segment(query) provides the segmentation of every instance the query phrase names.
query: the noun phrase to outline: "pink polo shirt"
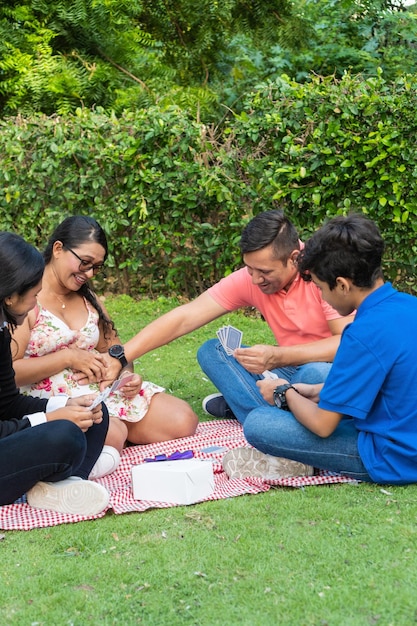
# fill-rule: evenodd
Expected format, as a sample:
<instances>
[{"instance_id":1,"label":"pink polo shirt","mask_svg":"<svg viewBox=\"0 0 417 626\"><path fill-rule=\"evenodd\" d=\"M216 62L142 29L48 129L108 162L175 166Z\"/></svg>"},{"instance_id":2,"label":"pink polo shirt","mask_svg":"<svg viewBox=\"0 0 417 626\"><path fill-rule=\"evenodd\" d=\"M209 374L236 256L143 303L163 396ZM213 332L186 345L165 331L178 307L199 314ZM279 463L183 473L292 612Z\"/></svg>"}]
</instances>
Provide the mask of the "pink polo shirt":
<instances>
[{"instance_id":1,"label":"pink polo shirt","mask_svg":"<svg viewBox=\"0 0 417 626\"><path fill-rule=\"evenodd\" d=\"M341 318L340 314L322 299L321 292L313 282L305 282L298 274L288 291L282 290L273 294L265 294L253 283L246 268L242 268L224 278L207 290L208 294L221 306L230 312L243 307L256 307L269 325L276 339L278 345L287 346L312 342L328 337L332 335L327 321Z\"/></svg>"}]
</instances>

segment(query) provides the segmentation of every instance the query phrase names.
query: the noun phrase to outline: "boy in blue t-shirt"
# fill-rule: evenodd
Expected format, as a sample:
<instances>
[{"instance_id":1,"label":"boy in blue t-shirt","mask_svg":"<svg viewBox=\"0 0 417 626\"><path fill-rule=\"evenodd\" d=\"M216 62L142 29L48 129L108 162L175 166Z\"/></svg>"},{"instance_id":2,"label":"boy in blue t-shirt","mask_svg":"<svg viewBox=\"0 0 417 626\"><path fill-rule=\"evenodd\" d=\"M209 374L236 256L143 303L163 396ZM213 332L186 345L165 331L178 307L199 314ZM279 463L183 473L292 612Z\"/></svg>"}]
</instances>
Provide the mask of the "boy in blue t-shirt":
<instances>
[{"instance_id":1,"label":"boy in blue t-shirt","mask_svg":"<svg viewBox=\"0 0 417 626\"><path fill-rule=\"evenodd\" d=\"M224 458L225 471L231 476L256 475L279 477L281 463L286 475L291 475L291 458L295 473L299 473L300 463L336 472L360 480L384 484L405 484L417 482L417 298L397 291L382 278L381 261L384 245L378 229L372 221L361 215L353 214L346 217L340 216L329 221L308 240L299 259L299 269L304 279L313 281L321 289L323 298L342 315L349 315L356 309L355 321L345 328L332 368L324 385L288 384L287 380L260 380L258 385L263 396L272 406L259 408L250 412L244 423L244 432L248 442L257 448L232 450Z\"/></svg>"}]
</instances>

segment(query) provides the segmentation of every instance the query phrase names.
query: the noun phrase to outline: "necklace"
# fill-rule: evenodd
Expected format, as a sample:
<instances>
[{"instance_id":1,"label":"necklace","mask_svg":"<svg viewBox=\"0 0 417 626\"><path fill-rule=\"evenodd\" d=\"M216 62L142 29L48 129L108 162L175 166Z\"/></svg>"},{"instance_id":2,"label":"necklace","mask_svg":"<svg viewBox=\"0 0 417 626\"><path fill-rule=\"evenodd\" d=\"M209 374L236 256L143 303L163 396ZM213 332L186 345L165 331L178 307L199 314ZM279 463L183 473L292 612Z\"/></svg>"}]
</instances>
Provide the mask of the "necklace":
<instances>
[{"instance_id":1,"label":"necklace","mask_svg":"<svg viewBox=\"0 0 417 626\"><path fill-rule=\"evenodd\" d=\"M64 309L66 308L65 302L61 299L61 297L56 294L57 299L61 302L61 308Z\"/></svg>"}]
</instances>

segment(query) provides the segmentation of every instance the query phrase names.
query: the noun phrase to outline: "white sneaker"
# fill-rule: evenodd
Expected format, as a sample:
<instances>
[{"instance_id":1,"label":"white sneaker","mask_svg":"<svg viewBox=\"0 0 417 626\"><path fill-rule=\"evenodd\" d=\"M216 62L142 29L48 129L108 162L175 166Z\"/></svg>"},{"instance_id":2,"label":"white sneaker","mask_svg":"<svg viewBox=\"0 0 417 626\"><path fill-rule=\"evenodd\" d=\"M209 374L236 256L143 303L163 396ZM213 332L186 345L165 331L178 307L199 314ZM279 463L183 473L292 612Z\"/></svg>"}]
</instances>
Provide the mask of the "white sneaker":
<instances>
[{"instance_id":1,"label":"white sneaker","mask_svg":"<svg viewBox=\"0 0 417 626\"><path fill-rule=\"evenodd\" d=\"M266 479L277 479L298 476L312 476L314 468L308 465L288 459L265 454L254 448L237 448L228 451L224 456L222 463L225 473L231 478L260 477Z\"/></svg>"},{"instance_id":2,"label":"white sneaker","mask_svg":"<svg viewBox=\"0 0 417 626\"><path fill-rule=\"evenodd\" d=\"M105 476L111 473L116 470L120 462L120 455L118 451L113 447L106 445L104 445L101 453L91 471L88 479L97 479Z\"/></svg>"},{"instance_id":3,"label":"white sneaker","mask_svg":"<svg viewBox=\"0 0 417 626\"><path fill-rule=\"evenodd\" d=\"M73 476L55 483L45 482L38 482L32 489L27 492L27 503L31 506L41 509L46 509L61 513L65 513L85 515L94 515L100 513L108 506L109 500L109 495L106 489L102 485Z\"/></svg>"}]
</instances>

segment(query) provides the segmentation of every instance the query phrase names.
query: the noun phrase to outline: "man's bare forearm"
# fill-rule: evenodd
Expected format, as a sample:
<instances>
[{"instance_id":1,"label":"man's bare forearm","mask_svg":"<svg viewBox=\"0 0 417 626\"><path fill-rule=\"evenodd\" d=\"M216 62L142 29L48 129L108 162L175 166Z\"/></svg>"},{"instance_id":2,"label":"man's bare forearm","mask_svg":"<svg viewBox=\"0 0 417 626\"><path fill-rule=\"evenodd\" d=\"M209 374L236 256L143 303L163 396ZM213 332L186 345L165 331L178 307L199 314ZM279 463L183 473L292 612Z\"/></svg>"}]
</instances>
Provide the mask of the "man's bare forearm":
<instances>
[{"instance_id":1,"label":"man's bare forearm","mask_svg":"<svg viewBox=\"0 0 417 626\"><path fill-rule=\"evenodd\" d=\"M167 344L174 340L195 330L228 312L215 302L207 293L204 293L193 301L184 305L177 307L150 323L137 334L124 344L126 359L131 361L152 350Z\"/></svg>"},{"instance_id":2,"label":"man's bare forearm","mask_svg":"<svg viewBox=\"0 0 417 626\"><path fill-rule=\"evenodd\" d=\"M297 366L313 362L333 362L336 353L340 343L340 335L333 335L333 336L313 342L305 344L299 344L292 346L278 346L273 348L273 367L270 369L286 366Z\"/></svg>"}]
</instances>

